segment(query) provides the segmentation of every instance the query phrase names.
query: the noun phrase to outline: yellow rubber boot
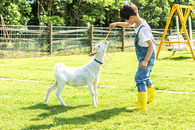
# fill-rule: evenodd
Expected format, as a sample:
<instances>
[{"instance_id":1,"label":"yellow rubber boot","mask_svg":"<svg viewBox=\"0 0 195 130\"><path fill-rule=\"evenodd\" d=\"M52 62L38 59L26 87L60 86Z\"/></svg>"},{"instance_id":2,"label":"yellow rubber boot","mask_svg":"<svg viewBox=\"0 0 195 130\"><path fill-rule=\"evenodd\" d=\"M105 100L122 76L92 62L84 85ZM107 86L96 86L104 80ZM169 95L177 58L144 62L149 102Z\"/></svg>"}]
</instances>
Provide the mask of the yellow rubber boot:
<instances>
[{"instance_id":1,"label":"yellow rubber boot","mask_svg":"<svg viewBox=\"0 0 195 130\"><path fill-rule=\"evenodd\" d=\"M142 109L146 110L147 98L147 92L138 92L138 99L137 104L133 107L127 107L126 110L133 110L138 109Z\"/></svg>"},{"instance_id":2,"label":"yellow rubber boot","mask_svg":"<svg viewBox=\"0 0 195 130\"><path fill-rule=\"evenodd\" d=\"M147 103L152 102L154 102L155 92L155 87L147 87ZM137 100L136 103L138 102Z\"/></svg>"},{"instance_id":3,"label":"yellow rubber boot","mask_svg":"<svg viewBox=\"0 0 195 130\"><path fill-rule=\"evenodd\" d=\"M154 87L149 88L148 86L147 91L147 102L154 102L155 88L156 87Z\"/></svg>"}]
</instances>

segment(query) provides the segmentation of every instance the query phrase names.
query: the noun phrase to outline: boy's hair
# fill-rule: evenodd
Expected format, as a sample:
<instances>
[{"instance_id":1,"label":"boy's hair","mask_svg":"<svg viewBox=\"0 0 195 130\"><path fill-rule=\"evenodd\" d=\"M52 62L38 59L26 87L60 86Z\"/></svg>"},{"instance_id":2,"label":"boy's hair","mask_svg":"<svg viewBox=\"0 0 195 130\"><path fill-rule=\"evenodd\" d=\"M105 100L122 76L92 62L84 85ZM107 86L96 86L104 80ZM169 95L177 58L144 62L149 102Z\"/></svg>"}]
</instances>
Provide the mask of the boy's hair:
<instances>
[{"instance_id":1,"label":"boy's hair","mask_svg":"<svg viewBox=\"0 0 195 130\"><path fill-rule=\"evenodd\" d=\"M137 15L138 14L138 10L137 6L132 3L127 3L129 4L126 4L121 7L120 14L121 19L125 20L129 20L129 17L133 15Z\"/></svg>"}]
</instances>

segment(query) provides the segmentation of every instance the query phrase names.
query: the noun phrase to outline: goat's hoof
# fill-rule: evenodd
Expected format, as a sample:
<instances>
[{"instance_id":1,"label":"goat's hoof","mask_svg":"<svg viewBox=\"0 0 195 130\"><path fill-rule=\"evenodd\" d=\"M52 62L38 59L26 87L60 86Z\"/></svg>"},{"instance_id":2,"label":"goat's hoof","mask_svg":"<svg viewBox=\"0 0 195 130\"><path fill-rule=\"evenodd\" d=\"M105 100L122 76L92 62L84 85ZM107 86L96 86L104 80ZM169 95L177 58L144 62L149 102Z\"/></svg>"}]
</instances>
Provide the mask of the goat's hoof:
<instances>
[{"instance_id":1,"label":"goat's hoof","mask_svg":"<svg viewBox=\"0 0 195 130\"><path fill-rule=\"evenodd\" d=\"M45 102L48 103L48 100L45 99Z\"/></svg>"},{"instance_id":2,"label":"goat's hoof","mask_svg":"<svg viewBox=\"0 0 195 130\"><path fill-rule=\"evenodd\" d=\"M64 106L67 106L65 103L60 105Z\"/></svg>"}]
</instances>

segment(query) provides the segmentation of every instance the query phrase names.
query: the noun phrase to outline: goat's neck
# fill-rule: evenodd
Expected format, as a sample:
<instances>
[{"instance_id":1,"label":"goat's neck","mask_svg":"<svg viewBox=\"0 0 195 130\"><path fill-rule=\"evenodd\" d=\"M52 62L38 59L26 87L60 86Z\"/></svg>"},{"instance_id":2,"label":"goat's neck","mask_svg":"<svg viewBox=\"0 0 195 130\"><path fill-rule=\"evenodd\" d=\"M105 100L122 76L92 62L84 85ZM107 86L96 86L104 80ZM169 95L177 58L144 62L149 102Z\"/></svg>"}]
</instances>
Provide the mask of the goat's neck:
<instances>
[{"instance_id":1,"label":"goat's neck","mask_svg":"<svg viewBox=\"0 0 195 130\"><path fill-rule=\"evenodd\" d=\"M95 59L103 63L106 52L107 51L103 51L95 55Z\"/></svg>"}]
</instances>

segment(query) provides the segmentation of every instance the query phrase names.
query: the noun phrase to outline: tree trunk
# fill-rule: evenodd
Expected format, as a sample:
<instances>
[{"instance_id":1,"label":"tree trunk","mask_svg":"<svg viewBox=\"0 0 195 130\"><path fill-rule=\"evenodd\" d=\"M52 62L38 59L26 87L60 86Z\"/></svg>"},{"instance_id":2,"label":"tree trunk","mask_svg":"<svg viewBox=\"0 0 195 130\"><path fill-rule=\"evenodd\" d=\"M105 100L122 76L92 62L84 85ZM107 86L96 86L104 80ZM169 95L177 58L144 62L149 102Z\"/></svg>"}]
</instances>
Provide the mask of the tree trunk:
<instances>
[{"instance_id":1,"label":"tree trunk","mask_svg":"<svg viewBox=\"0 0 195 130\"><path fill-rule=\"evenodd\" d=\"M79 25L80 19L81 18L83 13L85 12L84 7L86 6L87 2L83 3L85 4L81 3L84 1L80 0L78 2L77 0L76 7L77 7L75 11L74 12L74 16L70 18L72 18L72 23L71 21L70 26L73 26L76 22L77 20L77 25Z\"/></svg>"},{"instance_id":2,"label":"tree trunk","mask_svg":"<svg viewBox=\"0 0 195 130\"><path fill-rule=\"evenodd\" d=\"M63 10L61 16L61 18L63 18L65 14L66 1L64 1Z\"/></svg>"},{"instance_id":3,"label":"tree trunk","mask_svg":"<svg viewBox=\"0 0 195 130\"><path fill-rule=\"evenodd\" d=\"M50 0L48 6L48 15L51 16L52 3L52 0Z\"/></svg>"}]
</instances>

